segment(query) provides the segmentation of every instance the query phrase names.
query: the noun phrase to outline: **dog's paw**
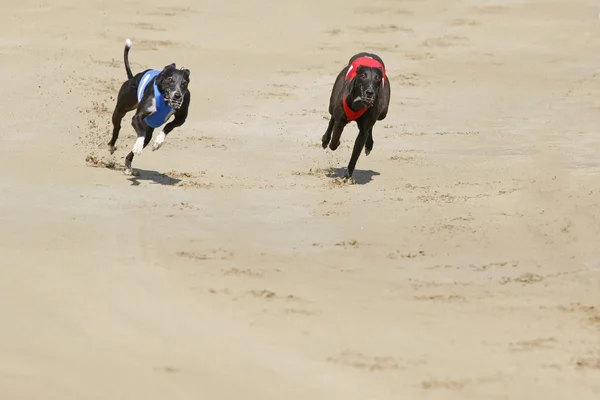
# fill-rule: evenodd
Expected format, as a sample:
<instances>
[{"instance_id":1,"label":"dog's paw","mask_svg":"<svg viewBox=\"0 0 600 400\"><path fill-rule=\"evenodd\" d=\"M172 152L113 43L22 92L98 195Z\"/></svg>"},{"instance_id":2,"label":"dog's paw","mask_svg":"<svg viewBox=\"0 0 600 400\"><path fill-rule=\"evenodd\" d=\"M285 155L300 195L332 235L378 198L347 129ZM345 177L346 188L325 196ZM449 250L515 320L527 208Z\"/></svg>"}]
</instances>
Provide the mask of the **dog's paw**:
<instances>
[{"instance_id":1,"label":"dog's paw","mask_svg":"<svg viewBox=\"0 0 600 400\"><path fill-rule=\"evenodd\" d=\"M348 171L347 170L342 179L342 182L348 185L354 185L356 182L352 177Z\"/></svg>"},{"instance_id":2,"label":"dog's paw","mask_svg":"<svg viewBox=\"0 0 600 400\"><path fill-rule=\"evenodd\" d=\"M152 146L153 151L155 151L159 149L163 144L166 138L166 136L164 132L162 130L159 135L156 138L153 144L153 148Z\"/></svg>"},{"instance_id":3,"label":"dog's paw","mask_svg":"<svg viewBox=\"0 0 600 400\"><path fill-rule=\"evenodd\" d=\"M136 171L132 168L125 168L124 173L125 175L130 176L140 176L140 173Z\"/></svg>"},{"instance_id":4,"label":"dog's paw","mask_svg":"<svg viewBox=\"0 0 600 400\"><path fill-rule=\"evenodd\" d=\"M322 137L322 145L323 149L326 149L331 139L331 137L328 137L327 134L324 134Z\"/></svg>"},{"instance_id":5,"label":"dog's paw","mask_svg":"<svg viewBox=\"0 0 600 400\"><path fill-rule=\"evenodd\" d=\"M136 155L141 155L143 151L144 143L144 137L141 137L137 138L135 143L132 149L132 152Z\"/></svg>"},{"instance_id":6,"label":"dog's paw","mask_svg":"<svg viewBox=\"0 0 600 400\"><path fill-rule=\"evenodd\" d=\"M368 156L370 154L371 150L372 149L365 148L365 155Z\"/></svg>"},{"instance_id":7,"label":"dog's paw","mask_svg":"<svg viewBox=\"0 0 600 400\"><path fill-rule=\"evenodd\" d=\"M107 144L107 148L110 154L112 155L116 150L116 146L113 146L109 144L108 146Z\"/></svg>"},{"instance_id":8,"label":"dog's paw","mask_svg":"<svg viewBox=\"0 0 600 400\"><path fill-rule=\"evenodd\" d=\"M331 142L329 145L329 148L333 151L334 151L339 147L340 143L339 141L336 143Z\"/></svg>"}]
</instances>

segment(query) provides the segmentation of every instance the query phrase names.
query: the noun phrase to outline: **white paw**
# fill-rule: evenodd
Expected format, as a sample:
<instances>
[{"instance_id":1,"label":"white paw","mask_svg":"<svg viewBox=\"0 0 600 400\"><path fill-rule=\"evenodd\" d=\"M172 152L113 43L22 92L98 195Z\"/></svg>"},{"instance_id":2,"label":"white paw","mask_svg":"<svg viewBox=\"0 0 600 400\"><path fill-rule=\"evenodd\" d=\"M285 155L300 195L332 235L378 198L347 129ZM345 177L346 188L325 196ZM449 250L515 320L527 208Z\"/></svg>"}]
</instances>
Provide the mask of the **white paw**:
<instances>
[{"instance_id":1,"label":"white paw","mask_svg":"<svg viewBox=\"0 0 600 400\"><path fill-rule=\"evenodd\" d=\"M145 140L144 137L138 137L132 149L132 152L136 155L141 155L143 150L144 140Z\"/></svg>"},{"instance_id":2,"label":"white paw","mask_svg":"<svg viewBox=\"0 0 600 400\"><path fill-rule=\"evenodd\" d=\"M164 132L162 130L159 135L156 138L153 145L153 151L158 150L163 144L166 138L166 136Z\"/></svg>"},{"instance_id":3,"label":"white paw","mask_svg":"<svg viewBox=\"0 0 600 400\"><path fill-rule=\"evenodd\" d=\"M140 176L140 173L137 171L133 170L133 168L127 168L123 171L125 175L130 176Z\"/></svg>"}]
</instances>

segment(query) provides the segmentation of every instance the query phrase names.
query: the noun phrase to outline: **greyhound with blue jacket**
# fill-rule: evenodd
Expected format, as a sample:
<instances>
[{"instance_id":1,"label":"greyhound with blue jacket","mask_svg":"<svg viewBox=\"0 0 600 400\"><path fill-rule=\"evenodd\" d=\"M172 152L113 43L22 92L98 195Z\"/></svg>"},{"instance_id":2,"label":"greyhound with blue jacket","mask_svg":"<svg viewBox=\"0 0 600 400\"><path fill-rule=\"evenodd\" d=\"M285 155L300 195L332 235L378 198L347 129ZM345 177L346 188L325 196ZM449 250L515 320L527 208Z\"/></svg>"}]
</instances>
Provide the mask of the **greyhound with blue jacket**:
<instances>
[{"instance_id":1,"label":"greyhound with blue jacket","mask_svg":"<svg viewBox=\"0 0 600 400\"><path fill-rule=\"evenodd\" d=\"M123 83L119 91L112 117L113 130L112 137L108 145L111 155L116 149L115 145L121 128L121 121L128 112L136 110L135 114L132 119L132 125L137 134L137 138L132 149L125 159L125 173L133 176L132 162L135 155L141 155L143 150L149 143L152 138L154 129L159 128L168 121L170 117L174 116L173 120L166 124L155 140L152 150L158 150L163 144L167 136L174 128L182 126L185 122L187 117L191 96L188 86L190 79L190 71L186 69L177 69L175 63L165 66L161 71L150 69L144 70L134 76L129 66L128 54L132 44L127 38L124 51L124 61L128 80Z\"/></svg>"}]
</instances>

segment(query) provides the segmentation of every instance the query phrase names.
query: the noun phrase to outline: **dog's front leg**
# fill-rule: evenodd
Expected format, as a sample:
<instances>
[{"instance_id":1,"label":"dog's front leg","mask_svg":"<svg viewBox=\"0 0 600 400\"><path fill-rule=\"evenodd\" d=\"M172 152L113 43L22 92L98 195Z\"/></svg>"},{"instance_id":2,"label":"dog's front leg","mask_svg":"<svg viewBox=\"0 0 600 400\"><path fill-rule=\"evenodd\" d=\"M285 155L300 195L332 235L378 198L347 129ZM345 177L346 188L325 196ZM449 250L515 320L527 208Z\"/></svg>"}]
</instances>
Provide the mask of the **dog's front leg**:
<instances>
[{"instance_id":1,"label":"dog's front leg","mask_svg":"<svg viewBox=\"0 0 600 400\"><path fill-rule=\"evenodd\" d=\"M365 145L365 155L369 155L373 148L374 143L373 139L372 128L371 128L368 133L368 134Z\"/></svg>"},{"instance_id":2,"label":"dog's front leg","mask_svg":"<svg viewBox=\"0 0 600 400\"><path fill-rule=\"evenodd\" d=\"M134 155L138 155L142 153L143 149L147 146L151 139L153 134L154 129L148 125L142 119L145 118L144 114L136 114L132 120L132 124L137 134L137 138L132 150L125 158L125 174L129 175L133 175L132 163Z\"/></svg>"},{"instance_id":3,"label":"dog's front leg","mask_svg":"<svg viewBox=\"0 0 600 400\"><path fill-rule=\"evenodd\" d=\"M337 119L336 118L333 128L331 140L329 144L329 148L333 151L334 151L339 147L340 143L340 138L346 124L339 121L341 120Z\"/></svg>"},{"instance_id":4,"label":"dog's front leg","mask_svg":"<svg viewBox=\"0 0 600 400\"><path fill-rule=\"evenodd\" d=\"M328 126L325 133L322 137L322 145L323 149L326 149L330 142L333 129L335 122L333 115L332 115L329 121Z\"/></svg>"},{"instance_id":5,"label":"dog's front leg","mask_svg":"<svg viewBox=\"0 0 600 400\"><path fill-rule=\"evenodd\" d=\"M347 179L351 178L353 174L355 167L359 157L366 142L369 136L369 132L370 132L372 128L366 128L362 123L359 127L359 133L356 139L350 161L347 170L345 177Z\"/></svg>"},{"instance_id":6,"label":"dog's front leg","mask_svg":"<svg viewBox=\"0 0 600 400\"><path fill-rule=\"evenodd\" d=\"M136 155L141 155L144 147L145 147L144 142L149 133L150 137L154 129L143 120L157 111L154 97L149 93L147 92L138 104L136 112L132 119L132 126L137 134L137 138L131 152Z\"/></svg>"},{"instance_id":7,"label":"dog's front leg","mask_svg":"<svg viewBox=\"0 0 600 400\"><path fill-rule=\"evenodd\" d=\"M164 129L158 134L153 144L152 150L155 151L159 149L163 144L167 136L174 128L182 126L186 120L186 116L181 116L175 115L174 120L165 125Z\"/></svg>"},{"instance_id":8,"label":"dog's front leg","mask_svg":"<svg viewBox=\"0 0 600 400\"><path fill-rule=\"evenodd\" d=\"M163 144L167 136L174 128L182 126L185 122L187 118L188 114L189 107L191 100L191 92L188 91L185 95L182 107L175 112L173 121L167 123L162 131L157 136L153 145L153 151L158 150Z\"/></svg>"},{"instance_id":9,"label":"dog's front leg","mask_svg":"<svg viewBox=\"0 0 600 400\"><path fill-rule=\"evenodd\" d=\"M153 130L154 129L147 125L144 119L147 115L145 113L141 113L135 115L132 120L132 125L135 130L137 134L137 138L134 145L132 149L132 153L136 155L141 155L144 147L147 146L144 144L147 140L148 134L151 138Z\"/></svg>"}]
</instances>

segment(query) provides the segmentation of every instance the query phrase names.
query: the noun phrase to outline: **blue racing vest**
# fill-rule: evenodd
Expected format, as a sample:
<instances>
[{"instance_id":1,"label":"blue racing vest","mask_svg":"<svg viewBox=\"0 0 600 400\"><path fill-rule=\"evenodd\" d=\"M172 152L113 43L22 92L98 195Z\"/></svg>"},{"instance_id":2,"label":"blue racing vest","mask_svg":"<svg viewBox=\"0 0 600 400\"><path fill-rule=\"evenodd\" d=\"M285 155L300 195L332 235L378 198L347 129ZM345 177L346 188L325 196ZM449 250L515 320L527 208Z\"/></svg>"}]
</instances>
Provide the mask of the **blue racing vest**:
<instances>
[{"instance_id":1,"label":"blue racing vest","mask_svg":"<svg viewBox=\"0 0 600 400\"><path fill-rule=\"evenodd\" d=\"M156 111L143 119L151 128L157 128L164 124L173 111L173 109L169 106L160 92L156 84L156 79L153 83L154 97L156 107ZM161 72L157 70L150 70L144 74L141 79L138 87L137 94L138 102L140 102L142 98L149 81L156 77Z\"/></svg>"}]
</instances>

